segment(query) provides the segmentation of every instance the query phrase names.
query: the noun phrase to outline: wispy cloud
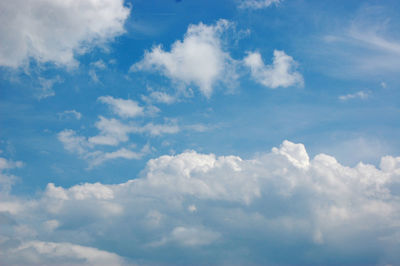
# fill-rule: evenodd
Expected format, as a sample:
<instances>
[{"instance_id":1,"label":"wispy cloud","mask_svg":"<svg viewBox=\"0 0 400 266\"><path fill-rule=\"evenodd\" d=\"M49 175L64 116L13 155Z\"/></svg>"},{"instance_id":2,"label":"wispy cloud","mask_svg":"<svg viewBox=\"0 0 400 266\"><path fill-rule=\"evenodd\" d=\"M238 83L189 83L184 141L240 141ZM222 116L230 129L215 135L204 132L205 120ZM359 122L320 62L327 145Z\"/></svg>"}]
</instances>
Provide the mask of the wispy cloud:
<instances>
[{"instance_id":1,"label":"wispy cloud","mask_svg":"<svg viewBox=\"0 0 400 266\"><path fill-rule=\"evenodd\" d=\"M368 91L358 91L358 92L351 94L342 95L338 97L340 101L345 101L353 99L359 99L364 100L370 97L371 93Z\"/></svg>"}]
</instances>

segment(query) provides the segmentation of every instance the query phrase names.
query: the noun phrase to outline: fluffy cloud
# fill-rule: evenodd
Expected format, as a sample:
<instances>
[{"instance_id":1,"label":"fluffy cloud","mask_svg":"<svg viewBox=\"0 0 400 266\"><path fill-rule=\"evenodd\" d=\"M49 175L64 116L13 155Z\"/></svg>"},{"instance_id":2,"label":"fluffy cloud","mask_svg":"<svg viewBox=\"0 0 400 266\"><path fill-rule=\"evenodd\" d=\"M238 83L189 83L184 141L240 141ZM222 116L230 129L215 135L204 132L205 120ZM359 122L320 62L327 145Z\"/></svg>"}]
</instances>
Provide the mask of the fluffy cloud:
<instances>
[{"instance_id":1,"label":"fluffy cloud","mask_svg":"<svg viewBox=\"0 0 400 266\"><path fill-rule=\"evenodd\" d=\"M2 0L0 4L1 15L0 20L0 65L15 68L27 63L30 57L42 63L49 62L64 66L74 66L78 64L73 56L77 53L83 53L96 45L101 45L124 32L123 25L131 10L123 5L123 0L89 0L82 1L44 0Z\"/></svg>"},{"instance_id":2,"label":"fluffy cloud","mask_svg":"<svg viewBox=\"0 0 400 266\"><path fill-rule=\"evenodd\" d=\"M278 4L283 1L281 0L242 0L239 5L238 7L240 8L247 9L259 9L266 8L272 5L273 4L277 5Z\"/></svg>"},{"instance_id":3,"label":"fluffy cloud","mask_svg":"<svg viewBox=\"0 0 400 266\"><path fill-rule=\"evenodd\" d=\"M292 57L287 55L284 51L274 50L274 54L273 61L272 65L265 65L262 59L260 54L257 52L251 52L244 58L244 62L245 66L249 67L251 71L251 75L254 80L259 83L267 87L272 88L293 86L294 85L303 86L304 82L302 75L296 70L297 64Z\"/></svg>"},{"instance_id":4,"label":"fluffy cloud","mask_svg":"<svg viewBox=\"0 0 400 266\"><path fill-rule=\"evenodd\" d=\"M135 64L131 68L132 71L146 70L156 70L161 72L167 77L175 81L181 82L187 85L193 84L199 87L201 93L207 97L211 96L213 90L213 86L219 81L225 82L227 71L231 72L229 76L235 80L235 74L232 66L234 63L229 54L223 50L221 43L221 34L229 27L230 23L225 20L220 20L214 25L206 25L202 23L195 25L190 25L184 37L183 41L177 40L172 46L171 51L165 51L160 45L153 47L151 51L147 51L144 56L143 60Z\"/></svg>"},{"instance_id":5,"label":"fluffy cloud","mask_svg":"<svg viewBox=\"0 0 400 266\"><path fill-rule=\"evenodd\" d=\"M97 99L101 102L109 105L112 111L119 116L125 118L130 118L138 116L143 115L143 107L139 106L140 105L136 102L132 100L128 99L127 100L119 98L114 98L111 96L102 96Z\"/></svg>"},{"instance_id":6,"label":"fluffy cloud","mask_svg":"<svg viewBox=\"0 0 400 266\"><path fill-rule=\"evenodd\" d=\"M174 156L163 156L150 160L138 177L121 184L110 185L86 183L67 188L49 184L43 194L29 201L8 196L1 198L2 207L1 247L0 260L6 262L13 250L38 249L31 245L47 246L46 250L57 249L56 256L75 246L93 248L93 253L105 251L104 256L117 259L111 252L127 256L129 260L152 264L174 264L178 259L181 264L234 264L308 264L333 262L340 264L395 264L400 258L397 252L400 246L398 225L400 209L399 191L400 177L400 157L384 156L379 167L360 163L354 167L343 166L333 157L323 154L310 158L304 145L285 141L280 147L247 160L236 156L218 156L190 151ZM48 253L39 252L41 261L49 263ZM30 254L20 252L21 260ZM4 212L7 207L14 212ZM20 207L11 207L10 202Z\"/></svg>"}]
</instances>

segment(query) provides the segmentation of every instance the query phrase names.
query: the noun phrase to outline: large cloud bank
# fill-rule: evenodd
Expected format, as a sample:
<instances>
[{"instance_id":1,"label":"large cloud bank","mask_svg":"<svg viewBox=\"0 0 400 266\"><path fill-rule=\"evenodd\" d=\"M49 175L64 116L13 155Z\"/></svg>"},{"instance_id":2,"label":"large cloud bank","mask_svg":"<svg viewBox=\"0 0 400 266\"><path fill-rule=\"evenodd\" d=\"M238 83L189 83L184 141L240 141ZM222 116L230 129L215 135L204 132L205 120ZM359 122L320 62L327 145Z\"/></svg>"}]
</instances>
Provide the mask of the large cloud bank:
<instances>
[{"instance_id":1,"label":"large cloud bank","mask_svg":"<svg viewBox=\"0 0 400 266\"><path fill-rule=\"evenodd\" d=\"M26 264L33 259L36 264L56 264L63 262L69 265L80 264L95 265L102 257L104 263L121 264L278 264L327 264L379 264L399 262L400 234L400 157L384 156L379 167L360 163L354 167L343 166L330 156L321 153L310 159L303 145L284 141L281 146L268 153L246 160L236 156L218 156L190 151L174 156L163 156L149 161L139 177L120 184L111 185L86 183L65 188L50 183L42 194L31 200L21 199L3 191L0 203L0 261L2 265ZM3 178L10 175L4 172Z\"/></svg>"},{"instance_id":2,"label":"large cloud bank","mask_svg":"<svg viewBox=\"0 0 400 266\"><path fill-rule=\"evenodd\" d=\"M96 45L101 45L124 32L124 23L131 10L123 5L123 0L87 0L75 1L53 0L1 0L0 5L1 14L0 19L0 66L17 67L26 64L28 59L32 58L42 63L49 62L64 66L73 66L77 64L73 54L82 53Z\"/></svg>"}]
</instances>

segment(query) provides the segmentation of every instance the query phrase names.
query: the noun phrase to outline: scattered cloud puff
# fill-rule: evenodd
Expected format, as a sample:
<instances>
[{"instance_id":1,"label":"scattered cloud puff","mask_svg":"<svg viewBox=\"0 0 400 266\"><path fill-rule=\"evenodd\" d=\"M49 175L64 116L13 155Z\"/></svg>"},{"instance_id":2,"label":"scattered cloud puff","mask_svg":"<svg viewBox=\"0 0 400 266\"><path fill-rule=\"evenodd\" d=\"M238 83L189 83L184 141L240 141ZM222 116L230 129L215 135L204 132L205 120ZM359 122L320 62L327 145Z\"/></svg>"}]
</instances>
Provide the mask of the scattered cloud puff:
<instances>
[{"instance_id":1,"label":"scattered cloud puff","mask_svg":"<svg viewBox=\"0 0 400 266\"><path fill-rule=\"evenodd\" d=\"M146 51L143 60L131 66L131 71L139 71L143 70L160 71L162 74L176 82L180 82L186 85L194 84L199 88L201 93L207 97L210 97L217 82L227 82L227 73L229 70L231 79L235 79L234 62L230 56L222 47L221 34L230 27L230 23L226 20L221 19L214 25L206 25L202 23L189 26L185 35L183 41L178 40L173 43L170 51L165 51L161 45L153 47L151 51Z\"/></svg>"},{"instance_id":2,"label":"scattered cloud puff","mask_svg":"<svg viewBox=\"0 0 400 266\"><path fill-rule=\"evenodd\" d=\"M35 1L13 0L5 0L0 2L2 13L0 17L0 33L2 37L0 41L0 65L15 68L28 64L30 57L41 63L50 62L60 66L72 67L78 65L74 55L83 53L95 46L102 45L115 37L124 33L124 24L131 10L123 5L123 0L99 0L85 1L41 0Z\"/></svg>"},{"instance_id":3,"label":"scattered cloud puff","mask_svg":"<svg viewBox=\"0 0 400 266\"><path fill-rule=\"evenodd\" d=\"M243 0L239 2L239 6L237 7L244 9L261 9L266 8L274 4L276 5L283 1L284 0Z\"/></svg>"},{"instance_id":4,"label":"scattered cloud puff","mask_svg":"<svg viewBox=\"0 0 400 266\"><path fill-rule=\"evenodd\" d=\"M139 104L135 101L128 99L127 100L119 98L115 98L111 96L102 96L97 99L101 102L109 105L113 113L123 118L130 118L138 116L143 115L143 107L139 106Z\"/></svg>"},{"instance_id":5,"label":"scattered cloud puff","mask_svg":"<svg viewBox=\"0 0 400 266\"><path fill-rule=\"evenodd\" d=\"M96 145L108 145L115 146L122 142L126 142L128 138L125 126L121 124L123 127L116 127L121 123L114 119L108 120L102 117L99 122L102 129L100 135L88 138L79 135L73 130L68 129L61 131L58 135L59 141L63 144L65 149L70 152L76 154L81 158L88 161L89 165L89 169L95 166L97 166L107 161L117 159L140 159L150 152L148 145L145 145L141 150L136 152L125 148L121 148L111 152L105 152L97 148Z\"/></svg>"},{"instance_id":6,"label":"scattered cloud puff","mask_svg":"<svg viewBox=\"0 0 400 266\"><path fill-rule=\"evenodd\" d=\"M338 97L340 101L345 101L353 99L359 99L364 100L370 97L370 92L368 91L358 91L358 92L351 94L342 95Z\"/></svg>"},{"instance_id":7,"label":"scattered cloud puff","mask_svg":"<svg viewBox=\"0 0 400 266\"><path fill-rule=\"evenodd\" d=\"M75 110L67 110L61 113L58 113L59 118L62 119L71 118L71 117L76 119L79 120L82 118L82 114L79 112Z\"/></svg>"},{"instance_id":8,"label":"scattered cloud puff","mask_svg":"<svg viewBox=\"0 0 400 266\"><path fill-rule=\"evenodd\" d=\"M19 168L23 166L23 162L17 161L15 162L11 160L7 160L6 158L0 157L0 194L3 193L7 193L16 180L17 178L13 175L7 173L8 171L15 168Z\"/></svg>"},{"instance_id":9,"label":"scattered cloud puff","mask_svg":"<svg viewBox=\"0 0 400 266\"><path fill-rule=\"evenodd\" d=\"M296 70L297 66L297 62L290 56L287 55L284 51L274 50L274 54L273 61L272 65L265 65L262 59L260 54L257 52L249 52L247 56L243 59L245 66L250 67L252 78L257 82L265 86L270 88L287 87L296 85L300 86L304 86L304 81L302 75Z\"/></svg>"},{"instance_id":10,"label":"scattered cloud puff","mask_svg":"<svg viewBox=\"0 0 400 266\"><path fill-rule=\"evenodd\" d=\"M147 165L140 175L124 183L112 185L86 183L64 188L50 183L42 194L28 200L5 194L0 199L0 214L2 218L0 260L10 265L25 264L33 258L40 264L55 264L61 255L75 259L73 263L91 264L94 259L104 258L104 262L118 262L122 255L126 262L139 261L143 264L174 264L178 256L181 264L234 264L311 264L317 261L322 263L334 261L338 264L393 264L400 259L398 252L400 241L398 230L400 215L399 187L400 181L400 157L384 156L381 160L379 167L361 163L353 167L342 166L334 157L321 153L310 159L304 145L284 141L280 147L250 159L243 159L237 156L218 156L189 151L173 156L163 156L148 161Z\"/></svg>"},{"instance_id":11,"label":"scattered cloud puff","mask_svg":"<svg viewBox=\"0 0 400 266\"><path fill-rule=\"evenodd\" d=\"M66 150L77 155L89 163L89 168L99 165L107 161L115 159L140 159L151 151L150 145L144 145L140 151L135 151L119 146L123 143L129 143L131 134L141 134L152 137L168 134L176 134L183 130L189 131L204 132L210 127L200 124L179 125L177 119L165 118L163 123L146 122L146 123L126 119L122 121L116 118L107 118L100 115L98 121L94 124L99 132L97 135L85 137L79 134L74 130L66 129L58 133L58 139L64 146ZM138 116L149 115L153 112L152 105L148 105L144 107L139 106L137 102L108 96L103 96L98 98L99 101L107 104L111 109L113 113L123 118L135 118ZM79 119L81 114L73 110L58 114L62 117L72 115ZM113 146L116 150L110 152L106 146ZM107 151L103 151L105 147Z\"/></svg>"}]
</instances>

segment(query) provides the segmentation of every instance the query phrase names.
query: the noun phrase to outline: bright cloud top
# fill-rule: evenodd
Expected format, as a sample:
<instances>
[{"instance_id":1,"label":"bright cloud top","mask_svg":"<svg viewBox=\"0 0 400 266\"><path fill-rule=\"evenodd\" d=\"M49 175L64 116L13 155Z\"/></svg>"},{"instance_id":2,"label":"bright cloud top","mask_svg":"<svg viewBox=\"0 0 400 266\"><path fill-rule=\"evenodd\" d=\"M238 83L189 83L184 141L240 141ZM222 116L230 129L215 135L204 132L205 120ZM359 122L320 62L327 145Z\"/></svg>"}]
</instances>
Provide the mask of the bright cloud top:
<instances>
[{"instance_id":1,"label":"bright cloud top","mask_svg":"<svg viewBox=\"0 0 400 266\"><path fill-rule=\"evenodd\" d=\"M74 53L83 53L95 45L101 45L124 32L124 23L131 10L123 5L123 0L98 0L72 1L54 0L50 1L44 0L29 1L17 0L5 0L0 2L1 15L0 20L0 33L1 37L0 44L0 65L15 68L27 63L30 57L42 63L49 62L64 66L73 66L78 64L74 57Z\"/></svg>"},{"instance_id":2,"label":"bright cloud top","mask_svg":"<svg viewBox=\"0 0 400 266\"><path fill-rule=\"evenodd\" d=\"M96 247L106 238L109 243L119 243L112 250L117 254L130 254L129 262L168 263L169 253L179 252L182 263L187 264L212 262L219 264L236 262L242 258L243 246L248 247L246 258L252 258L254 264L308 264L315 260L328 261L334 259L339 264L361 262L359 255L374 249L371 260L381 263L390 263L399 259L397 252L399 246L398 223L400 210L398 186L400 182L400 157L384 156L379 168L361 163L353 168L341 165L335 158L324 154L319 154L310 159L303 145L285 141L271 152L248 160L235 156L218 156L190 151L174 156L163 156L150 160L139 178L115 185L91 184L86 183L67 188L49 184L41 197L29 202L10 196L3 197L0 203L5 217L18 223L6 223L3 227L3 238L7 240L20 239L19 247L4 242L0 254L0 260L10 264L27 261L33 255L25 253L26 247L32 247L31 252L45 261L47 253L37 247L44 246L49 251L60 245L59 252L51 256L53 263L63 259L61 250L65 250L67 255L83 258L78 251L83 248ZM291 257L282 257L276 250L287 249L298 247ZM94 253L101 252L107 259L118 260L117 255L93 249ZM200 257L205 251L209 255ZM83 257L87 262L92 258ZM46 243L46 239L51 239L51 243Z\"/></svg>"},{"instance_id":3,"label":"bright cloud top","mask_svg":"<svg viewBox=\"0 0 400 266\"><path fill-rule=\"evenodd\" d=\"M300 86L304 86L304 80L301 74L296 70L297 66L297 62L290 56L287 55L284 51L274 50L274 54L273 61L272 65L265 65L262 59L260 54L257 52L249 52L247 56L244 59L244 64L250 68L252 78L257 82L265 86L270 88L287 87L296 85Z\"/></svg>"},{"instance_id":4,"label":"bright cloud top","mask_svg":"<svg viewBox=\"0 0 400 266\"><path fill-rule=\"evenodd\" d=\"M186 85L194 84L199 87L201 93L207 97L211 96L213 88L217 81L224 81L227 71L232 71L232 60L228 53L223 50L221 44L221 34L229 27L230 23L225 20L220 20L214 25L207 25L200 23L197 25L190 25L184 37L183 41L178 40L173 43L170 51L164 51L161 45L153 47L151 51L147 51L144 56L143 60L135 64L131 68L132 71L145 70L156 70L160 71L169 78L175 81L182 82ZM231 73L231 78L235 79L234 73Z\"/></svg>"}]
</instances>

